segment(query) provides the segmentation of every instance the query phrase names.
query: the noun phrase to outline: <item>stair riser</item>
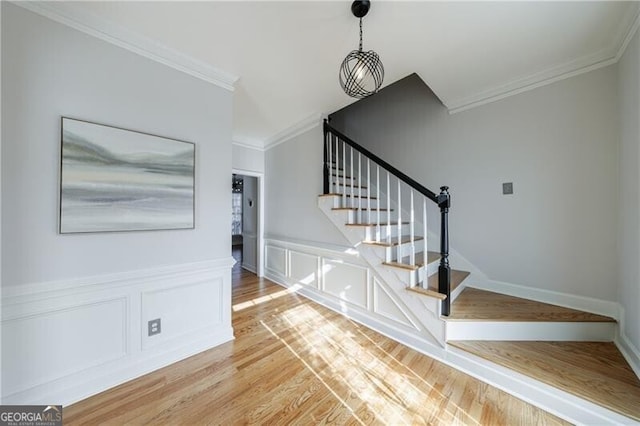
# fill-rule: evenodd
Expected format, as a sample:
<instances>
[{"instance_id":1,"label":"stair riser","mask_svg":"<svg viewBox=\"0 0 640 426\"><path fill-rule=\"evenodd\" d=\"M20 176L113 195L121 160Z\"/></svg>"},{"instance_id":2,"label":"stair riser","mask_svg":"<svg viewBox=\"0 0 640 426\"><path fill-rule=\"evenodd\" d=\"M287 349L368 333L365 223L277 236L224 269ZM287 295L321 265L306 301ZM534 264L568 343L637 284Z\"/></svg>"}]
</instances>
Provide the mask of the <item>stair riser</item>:
<instances>
[{"instance_id":1,"label":"stair riser","mask_svg":"<svg viewBox=\"0 0 640 426\"><path fill-rule=\"evenodd\" d=\"M361 211L347 210L348 214L346 223L350 224L367 223L368 215L367 211ZM392 224L397 220L394 212L380 211L380 223L388 223L387 217L389 216ZM372 218L375 217L377 222L377 217L378 211L374 210L371 213Z\"/></svg>"},{"instance_id":2,"label":"stair riser","mask_svg":"<svg viewBox=\"0 0 640 426\"><path fill-rule=\"evenodd\" d=\"M378 200L374 199L369 200L365 197L367 196L359 197L357 193L355 197L346 196L334 197L332 207L337 208L349 207L362 208L369 208L369 202L371 208L378 208L379 205ZM372 211L371 216L372 222L376 222L376 217L375 212Z\"/></svg>"},{"instance_id":3,"label":"stair riser","mask_svg":"<svg viewBox=\"0 0 640 426\"><path fill-rule=\"evenodd\" d=\"M386 225L381 225L378 231L376 226L369 227L363 228L363 241L387 241L388 237L397 238L398 234L398 225L393 225L390 227ZM410 225L402 225L400 235L407 235L410 231ZM372 218L374 222L376 219L372 211ZM366 213L365 216L366 219Z\"/></svg>"},{"instance_id":4,"label":"stair riser","mask_svg":"<svg viewBox=\"0 0 640 426\"><path fill-rule=\"evenodd\" d=\"M410 256L412 249L411 243L405 243L398 246L390 247L385 247L385 262L392 262L407 256ZM423 249L422 240L414 241L414 253L422 252Z\"/></svg>"},{"instance_id":5,"label":"stair riser","mask_svg":"<svg viewBox=\"0 0 640 426\"><path fill-rule=\"evenodd\" d=\"M426 265L414 270L406 269L401 268L393 266L387 266L387 268L391 269L396 276L401 280L406 283L410 286L414 286L426 281L430 276L438 273L439 260Z\"/></svg>"},{"instance_id":6,"label":"stair riser","mask_svg":"<svg viewBox=\"0 0 640 426\"><path fill-rule=\"evenodd\" d=\"M615 337L616 323L582 322L500 322L478 321L447 321L447 340L475 340L532 341L612 341Z\"/></svg>"}]
</instances>

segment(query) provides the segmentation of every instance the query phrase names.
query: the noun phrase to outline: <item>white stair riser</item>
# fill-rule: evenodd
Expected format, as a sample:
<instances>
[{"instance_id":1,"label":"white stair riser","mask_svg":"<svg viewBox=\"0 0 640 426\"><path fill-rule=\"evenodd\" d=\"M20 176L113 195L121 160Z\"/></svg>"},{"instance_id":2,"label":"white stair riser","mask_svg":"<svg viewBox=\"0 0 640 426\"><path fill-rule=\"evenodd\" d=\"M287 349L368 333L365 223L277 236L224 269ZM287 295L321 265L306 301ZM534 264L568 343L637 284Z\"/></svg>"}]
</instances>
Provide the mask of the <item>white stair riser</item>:
<instances>
[{"instance_id":1,"label":"white stair riser","mask_svg":"<svg viewBox=\"0 0 640 426\"><path fill-rule=\"evenodd\" d=\"M582 322L500 322L478 321L447 321L447 340L490 340L525 341L613 341L615 335L616 323Z\"/></svg>"},{"instance_id":2,"label":"white stair riser","mask_svg":"<svg viewBox=\"0 0 640 426\"><path fill-rule=\"evenodd\" d=\"M348 207L365 208L369 208L369 202L371 208L378 208L379 204L378 200L374 199L367 199L366 194L361 197L357 195L354 197L347 196L345 197L341 196L337 196L333 197L333 207L336 208ZM377 219L373 210L370 216L373 224ZM382 208L387 208L383 206Z\"/></svg>"},{"instance_id":3,"label":"white stair riser","mask_svg":"<svg viewBox=\"0 0 640 426\"><path fill-rule=\"evenodd\" d=\"M347 212L347 220L344 224L351 224L366 223L369 216L367 210L343 210ZM387 217L390 215L391 222L393 225L395 213L386 211L380 211L380 219L381 223L388 223ZM371 217L375 216L377 221L378 211L372 209L371 213Z\"/></svg>"},{"instance_id":4,"label":"white stair riser","mask_svg":"<svg viewBox=\"0 0 640 426\"><path fill-rule=\"evenodd\" d=\"M392 225L390 226L381 224L379 229L377 229L377 226L367 227L363 227L363 241L386 241L389 236L397 238L398 232L398 225ZM409 234L410 230L409 225L401 225L401 235L405 235ZM376 215L372 213L372 219L374 222L377 220Z\"/></svg>"}]
</instances>

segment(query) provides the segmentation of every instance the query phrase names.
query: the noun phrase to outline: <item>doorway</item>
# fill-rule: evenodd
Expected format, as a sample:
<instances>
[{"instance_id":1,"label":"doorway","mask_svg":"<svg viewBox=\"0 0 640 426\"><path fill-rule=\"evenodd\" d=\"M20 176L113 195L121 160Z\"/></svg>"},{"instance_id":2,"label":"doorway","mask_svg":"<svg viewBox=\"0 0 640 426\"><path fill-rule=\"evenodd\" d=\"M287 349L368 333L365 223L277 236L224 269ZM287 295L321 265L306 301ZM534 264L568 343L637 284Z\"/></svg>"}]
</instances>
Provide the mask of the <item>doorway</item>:
<instances>
[{"instance_id":1,"label":"doorway","mask_svg":"<svg viewBox=\"0 0 640 426\"><path fill-rule=\"evenodd\" d=\"M262 253L260 249L262 241L262 214L261 210L262 177L236 172L232 176L232 253L237 262L235 269L238 271L242 268L262 277Z\"/></svg>"}]
</instances>

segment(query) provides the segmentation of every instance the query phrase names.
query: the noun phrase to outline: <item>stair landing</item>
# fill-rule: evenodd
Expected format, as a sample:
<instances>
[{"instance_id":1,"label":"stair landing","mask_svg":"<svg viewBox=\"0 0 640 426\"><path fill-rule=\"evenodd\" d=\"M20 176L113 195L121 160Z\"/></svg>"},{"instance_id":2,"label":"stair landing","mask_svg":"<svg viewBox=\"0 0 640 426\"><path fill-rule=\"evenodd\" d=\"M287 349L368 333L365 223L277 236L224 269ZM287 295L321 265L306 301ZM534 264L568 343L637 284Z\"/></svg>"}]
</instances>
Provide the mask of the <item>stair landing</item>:
<instances>
[{"instance_id":1,"label":"stair landing","mask_svg":"<svg viewBox=\"0 0 640 426\"><path fill-rule=\"evenodd\" d=\"M450 341L448 344L503 366L621 414L640 422L640 381L613 342L589 342L489 341Z\"/></svg>"},{"instance_id":2,"label":"stair landing","mask_svg":"<svg viewBox=\"0 0 640 426\"><path fill-rule=\"evenodd\" d=\"M511 321L546 322L616 322L613 318L554 305L506 295L478 289L466 287L451 307L451 314L447 319L454 321Z\"/></svg>"}]
</instances>

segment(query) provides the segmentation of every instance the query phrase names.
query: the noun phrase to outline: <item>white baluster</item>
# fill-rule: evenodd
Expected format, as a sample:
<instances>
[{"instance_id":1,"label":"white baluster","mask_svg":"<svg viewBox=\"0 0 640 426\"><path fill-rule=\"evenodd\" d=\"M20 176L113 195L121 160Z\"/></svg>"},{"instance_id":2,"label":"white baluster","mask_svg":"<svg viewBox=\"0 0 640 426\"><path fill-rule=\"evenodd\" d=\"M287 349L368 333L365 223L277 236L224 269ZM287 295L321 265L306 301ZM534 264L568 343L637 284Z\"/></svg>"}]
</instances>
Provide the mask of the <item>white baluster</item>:
<instances>
[{"instance_id":1,"label":"white baluster","mask_svg":"<svg viewBox=\"0 0 640 426\"><path fill-rule=\"evenodd\" d=\"M380 167L376 163L376 189L377 207L377 211L376 234L376 241L380 243L380 236L381 232L380 225L380 208L381 204L380 195Z\"/></svg>"},{"instance_id":2,"label":"white baluster","mask_svg":"<svg viewBox=\"0 0 640 426\"><path fill-rule=\"evenodd\" d=\"M332 154L333 137L330 133L329 136L329 149L328 153L329 157L330 177L330 182L334 181L333 180L333 170L335 166ZM333 189L330 185L329 192L332 193Z\"/></svg>"},{"instance_id":3,"label":"white baluster","mask_svg":"<svg viewBox=\"0 0 640 426\"><path fill-rule=\"evenodd\" d=\"M414 189L410 188L410 257L409 264L415 265L415 259L414 230L415 217L414 214L414 197L413 190Z\"/></svg>"},{"instance_id":4,"label":"white baluster","mask_svg":"<svg viewBox=\"0 0 640 426\"><path fill-rule=\"evenodd\" d=\"M362 209L362 181L361 158L361 154L359 151L358 153L358 207L359 221L361 224L363 220Z\"/></svg>"},{"instance_id":5,"label":"white baluster","mask_svg":"<svg viewBox=\"0 0 640 426\"><path fill-rule=\"evenodd\" d=\"M367 180L366 178L367 185L369 189L367 193L367 223L371 225L371 191L370 170L370 161L368 157L367 159Z\"/></svg>"},{"instance_id":6,"label":"white baluster","mask_svg":"<svg viewBox=\"0 0 640 426\"><path fill-rule=\"evenodd\" d=\"M353 147L351 147L350 150L350 169L349 174L351 177L350 181L351 185L351 207L355 207L354 200L354 182L353 178L354 172L353 174L354 169L353 160ZM345 181L346 183L346 170L344 173Z\"/></svg>"},{"instance_id":7,"label":"white baluster","mask_svg":"<svg viewBox=\"0 0 640 426\"><path fill-rule=\"evenodd\" d=\"M344 141L342 141L343 161L343 166L342 164L343 174L344 174L346 170L346 145ZM343 200L342 207L348 207L346 193L346 180L343 179ZM340 184L339 173L337 173L336 179L338 183L338 189Z\"/></svg>"},{"instance_id":8,"label":"white baluster","mask_svg":"<svg viewBox=\"0 0 640 426\"><path fill-rule=\"evenodd\" d=\"M391 203L391 197L390 190L391 192L390 183L390 175L388 171L387 172L386 188L387 190L387 209L390 210ZM387 241L390 245L391 241L391 224L390 211L389 211L387 215Z\"/></svg>"},{"instance_id":9,"label":"white baluster","mask_svg":"<svg viewBox=\"0 0 640 426\"><path fill-rule=\"evenodd\" d=\"M401 199L401 182L399 178L397 180L398 197L397 208L397 228L398 234L397 239L398 243L397 252L397 261L402 263L402 251L401 247L402 241L402 234L401 211L401 206L402 208Z\"/></svg>"},{"instance_id":10,"label":"white baluster","mask_svg":"<svg viewBox=\"0 0 640 426\"><path fill-rule=\"evenodd\" d=\"M426 278L426 266L428 261L427 238L428 234L427 221L427 198L423 195L423 251L425 270L425 280Z\"/></svg>"}]
</instances>

